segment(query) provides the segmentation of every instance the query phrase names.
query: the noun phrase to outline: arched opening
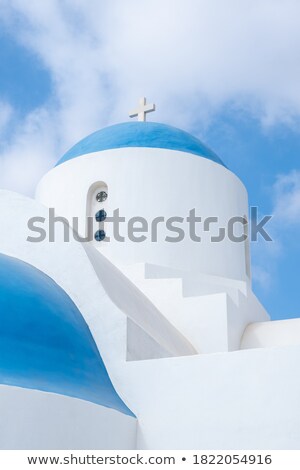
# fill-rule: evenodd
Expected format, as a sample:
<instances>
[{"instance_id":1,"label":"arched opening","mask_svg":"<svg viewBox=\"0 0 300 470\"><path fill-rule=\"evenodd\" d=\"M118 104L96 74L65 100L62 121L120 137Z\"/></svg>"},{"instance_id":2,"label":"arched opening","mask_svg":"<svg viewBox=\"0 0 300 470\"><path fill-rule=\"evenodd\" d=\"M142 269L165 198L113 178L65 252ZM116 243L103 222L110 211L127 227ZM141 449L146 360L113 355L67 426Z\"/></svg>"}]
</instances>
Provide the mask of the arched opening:
<instances>
[{"instance_id":1,"label":"arched opening","mask_svg":"<svg viewBox=\"0 0 300 470\"><path fill-rule=\"evenodd\" d=\"M88 191L87 198L87 206L86 229L86 237L96 245L98 245L105 240L106 236L106 227L105 221L107 217L108 209L108 202L109 196L108 191L108 187L106 183L102 181L97 181L91 185Z\"/></svg>"}]
</instances>

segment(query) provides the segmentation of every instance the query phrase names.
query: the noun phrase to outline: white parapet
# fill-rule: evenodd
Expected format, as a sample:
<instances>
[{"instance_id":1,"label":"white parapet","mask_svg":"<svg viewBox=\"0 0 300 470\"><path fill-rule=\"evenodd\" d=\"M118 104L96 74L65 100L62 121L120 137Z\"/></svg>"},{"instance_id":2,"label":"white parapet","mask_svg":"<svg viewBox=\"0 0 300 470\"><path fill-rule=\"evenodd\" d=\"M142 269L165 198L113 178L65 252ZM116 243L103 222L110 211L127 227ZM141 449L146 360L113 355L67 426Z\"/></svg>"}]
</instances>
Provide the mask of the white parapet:
<instances>
[{"instance_id":1,"label":"white parapet","mask_svg":"<svg viewBox=\"0 0 300 470\"><path fill-rule=\"evenodd\" d=\"M245 331L241 343L241 349L264 348L279 347L283 346L298 345L300 344L300 318L294 319L253 323L248 326Z\"/></svg>"}]
</instances>

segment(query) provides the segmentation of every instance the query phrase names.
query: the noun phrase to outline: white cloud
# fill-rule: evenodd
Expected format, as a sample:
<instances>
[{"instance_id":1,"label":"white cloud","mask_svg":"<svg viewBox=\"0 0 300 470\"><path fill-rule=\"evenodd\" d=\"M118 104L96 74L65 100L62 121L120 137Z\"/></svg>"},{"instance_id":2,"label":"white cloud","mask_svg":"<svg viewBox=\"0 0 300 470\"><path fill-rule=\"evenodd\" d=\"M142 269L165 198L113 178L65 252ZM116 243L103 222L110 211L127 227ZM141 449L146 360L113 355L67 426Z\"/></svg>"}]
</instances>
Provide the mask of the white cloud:
<instances>
[{"instance_id":1,"label":"white cloud","mask_svg":"<svg viewBox=\"0 0 300 470\"><path fill-rule=\"evenodd\" d=\"M12 118L13 114L13 110L10 104L6 102L0 102L0 139L1 137L2 139L5 134L7 128Z\"/></svg>"},{"instance_id":2,"label":"white cloud","mask_svg":"<svg viewBox=\"0 0 300 470\"><path fill-rule=\"evenodd\" d=\"M5 169L0 178L0 185L28 193L37 178L61 153L83 136L105 125L127 119L127 113L143 94L157 103L156 120L174 124L201 134L215 114L228 103L248 111L265 125L284 121L292 125L300 118L300 31L299 27L300 3L296 0L228 0L224 2L217 0L152 0L147 2L138 0L42 0L0 0L2 19L15 38L37 55L50 72L54 86L53 95L43 108L34 111L14 128L15 138L2 154ZM16 167L26 168L22 178L13 177ZM31 168L36 176L31 178Z\"/></svg>"},{"instance_id":3,"label":"white cloud","mask_svg":"<svg viewBox=\"0 0 300 470\"><path fill-rule=\"evenodd\" d=\"M40 178L55 162L52 155L55 155L55 150L56 128L53 133L53 127L51 121L51 117L45 110L37 110L29 115L23 124L18 124L18 130L13 137L11 142L7 143L2 151L1 160L1 189L12 189L21 193L32 195L37 184Z\"/></svg>"},{"instance_id":4,"label":"white cloud","mask_svg":"<svg viewBox=\"0 0 300 470\"><path fill-rule=\"evenodd\" d=\"M284 174L278 175L274 184L271 189L273 206L271 213L273 218L266 227L268 232L272 239L272 242L267 243L260 239L258 243L252 243L252 254L255 261L253 268L253 280L259 284L264 290L268 290L272 285L276 277L276 273L278 268L278 263L299 236L300 220L300 171L294 170Z\"/></svg>"},{"instance_id":5,"label":"white cloud","mask_svg":"<svg viewBox=\"0 0 300 470\"><path fill-rule=\"evenodd\" d=\"M263 288L265 290L269 290L272 284L272 276L270 271L265 268L261 266L254 265L253 267L252 265L252 277L253 281L258 283L262 289Z\"/></svg>"},{"instance_id":6,"label":"white cloud","mask_svg":"<svg viewBox=\"0 0 300 470\"><path fill-rule=\"evenodd\" d=\"M290 173L278 176L277 180L274 186L275 203L274 208L274 218L276 219L279 226L287 228L288 225L300 224L300 171L295 170Z\"/></svg>"}]
</instances>

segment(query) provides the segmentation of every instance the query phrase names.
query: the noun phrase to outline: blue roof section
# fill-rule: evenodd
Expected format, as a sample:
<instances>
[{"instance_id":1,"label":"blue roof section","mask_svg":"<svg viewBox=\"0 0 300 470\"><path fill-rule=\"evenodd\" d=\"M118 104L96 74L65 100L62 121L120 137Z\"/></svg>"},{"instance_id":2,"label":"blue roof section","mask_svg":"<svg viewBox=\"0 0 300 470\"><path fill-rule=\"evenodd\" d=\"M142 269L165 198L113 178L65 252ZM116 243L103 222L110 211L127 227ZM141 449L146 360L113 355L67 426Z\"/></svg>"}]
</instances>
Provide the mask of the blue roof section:
<instances>
[{"instance_id":1,"label":"blue roof section","mask_svg":"<svg viewBox=\"0 0 300 470\"><path fill-rule=\"evenodd\" d=\"M168 125L152 122L137 122L128 122L114 125L100 130L86 137L70 149L61 159L56 166L74 158L87 154L104 150L119 148L134 147L139 147L158 148L174 150L190 153L203 157L225 166L219 157L211 150L202 143L199 139L184 131Z\"/></svg>"},{"instance_id":2,"label":"blue roof section","mask_svg":"<svg viewBox=\"0 0 300 470\"><path fill-rule=\"evenodd\" d=\"M34 267L17 259L0 254L0 383L3 384L51 392L78 398L111 408L132 416L134 416L117 394L111 382L104 364L89 329L80 312L66 293L49 277Z\"/></svg>"}]
</instances>

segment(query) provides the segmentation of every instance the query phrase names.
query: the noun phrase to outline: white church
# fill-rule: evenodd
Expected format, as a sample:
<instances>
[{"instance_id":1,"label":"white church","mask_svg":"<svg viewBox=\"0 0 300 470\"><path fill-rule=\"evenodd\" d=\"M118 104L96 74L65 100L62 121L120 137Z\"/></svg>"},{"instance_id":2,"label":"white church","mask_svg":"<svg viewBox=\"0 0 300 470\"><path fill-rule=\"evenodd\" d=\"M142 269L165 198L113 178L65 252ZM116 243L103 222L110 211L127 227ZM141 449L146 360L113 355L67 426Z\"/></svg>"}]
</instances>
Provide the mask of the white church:
<instances>
[{"instance_id":1,"label":"white church","mask_svg":"<svg viewBox=\"0 0 300 470\"><path fill-rule=\"evenodd\" d=\"M270 317L252 291L249 246L249 237L220 237L216 219L221 227L227 227L232 218L247 219L248 209L247 192L243 184L215 153L192 135L169 125L146 121L145 116L155 107L142 98L138 109L130 115L138 115L138 120L110 126L88 136L71 148L39 182L34 200L9 191L0 191L0 209L2 224L0 235L0 449L300 449L300 319L270 322ZM187 218L191 210L200 220L193 235ZM246 236L247 225L237 224ZM116 230L115 213L121 219Z\"/></svg>"}]
</instances>

